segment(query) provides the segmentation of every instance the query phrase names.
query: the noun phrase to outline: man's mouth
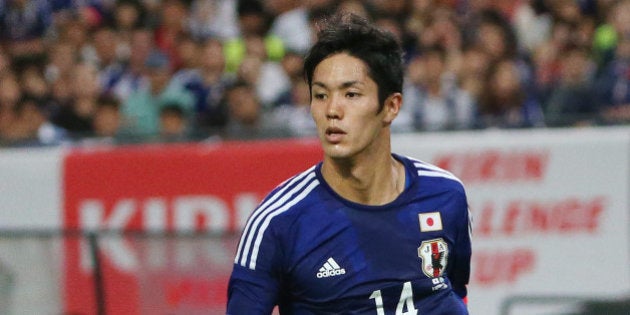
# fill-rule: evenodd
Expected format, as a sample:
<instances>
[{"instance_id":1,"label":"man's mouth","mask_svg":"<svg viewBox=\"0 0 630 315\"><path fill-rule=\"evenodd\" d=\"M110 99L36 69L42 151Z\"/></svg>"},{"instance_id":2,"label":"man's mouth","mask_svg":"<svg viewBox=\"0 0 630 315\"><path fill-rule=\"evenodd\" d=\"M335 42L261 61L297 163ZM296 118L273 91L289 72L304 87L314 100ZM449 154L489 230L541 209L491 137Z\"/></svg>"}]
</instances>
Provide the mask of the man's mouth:
<instances>
[{"instance_id":1,"label":"man's mouth","mask_svg":"<svg viewBox=\"0 0 630 315\"><path fill-rule=\"evenodd\" d=\"M346 133L346 132L339 128L335 127L330 127L326 129L325 134L327 141L335 144L341 142L342 137L347 134Z\"/></svg>"}]
</instances>

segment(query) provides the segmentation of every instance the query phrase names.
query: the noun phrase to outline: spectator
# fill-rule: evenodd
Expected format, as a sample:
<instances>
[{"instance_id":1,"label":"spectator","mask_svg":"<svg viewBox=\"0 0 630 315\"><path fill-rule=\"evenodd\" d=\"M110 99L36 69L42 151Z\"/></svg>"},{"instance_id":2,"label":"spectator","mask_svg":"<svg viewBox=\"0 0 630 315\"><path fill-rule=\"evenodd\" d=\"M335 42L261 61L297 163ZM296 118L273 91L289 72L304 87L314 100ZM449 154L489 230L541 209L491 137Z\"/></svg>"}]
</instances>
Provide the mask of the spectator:
<instances>
[{"instance_id":1,"label":"spectator","mask_svg":"<svg viewBox=\"0 0 630 315\"><path fill-rule=\"evenodd\" d=\"M45 48L44 38L48 33L52 24L52 10L48 1L44 0L6 0L0 2L0 46L6 47L9 54L13 60L15 68L18 72L24 65L36 63L40 65L44 62Z\"/></svg>"},{"instance_id":2,"label":"spectator","mask_svg":"<svg viewBox=\"0 0 630 315\"><path fill-rule=\"evenodd\" d=\"M257 97L265 109L271 108L275 100L277 100L283 92L289 89L290 81L284 72L280 64L276 62L267 61L256 55L247 55L240 65L236 75L238 79L246 82L254 88ZM250 38L250 40L256 41L255 45L261 46L260 38Z\"/></svg>"},{"instance_id":3,"label":"spectator","mask_svg":"<svg viewBox=\"0 0 630 315\"><path fill-rule=\"evenodd\" d=\"M480 96L484 85L484 79L489 67L490 62L490 58L480 46L472 45L463 49L460 60L457 64L456 75L459 86L470 95L476 103Z\"/></svg>"},{"instance_id":4,"label":"spectator","mask_svg":"<svg viewBox=\"0 0 630 315\"><path fill-rule=\"evenodd\" d=\"M46 109L35 98L25 97L20 100L15 108L16 114L14 123L12 125L10 139L13 145L23 146L40 145L57 145L61 144L67 140L67 134L65 130L56 126L50 122L47 116Z\"/></svg>"},{"instance_id":5,"label":"spectator","mask_svg":"<svg viewBox=\"0 0 630 315\"><path fill-rule=\"evenodd\" d=\"M225 99L229 114L228 122L222 134L223 137L229 139L253 139L270 138L282 136L288 136L288 132L283 129L285 125L274 125L268 114L265 113L262 105L257 97L253 86L244 81L238 81L231 85L226 92Z\"/></svg>"},{"instance_id":6,"label":"spectator","mask_svg":"<svg viewBox=\"0 0 630 315\"><path fill-rule=\"evenodd\" d=\"M154 48L154 44L151 31L145 28L140 28L133 31L129 57L125 61L124 71L115 81L111 83L111 88L106 92L110 92L122 101L126 100L131 94L136 92L142 87L147 84L144 74L144 70L145 62L149 56L149 54Z\"/></svg>"},{"instance_id":7,"label":"spectator","mask_svg":"<svg viewBox=\"0 0 630 315\"><path fill-rule=\"evenodd\" d=\"M167 54L175 67L181 62L177 58L177 46L178 38L188 35L187 24L188 7L183 0L162 0L159 12L159 20L154 32L156 47Z\"/></svg>"},{"instance_id":8,"label":"spectator","mask_svg":"<svg viewBox=\"0 0 630 315\"><path fill-rule=\"evenodd\" d=\"M313 137L317 135L316 126L310 114L310 92L307 83L301 78L293 82L291 90L290 97L284 102L272 110L272 118L274 126L284 126L287 130L287 136L296 137Z\"/></svg>"},{"instance_id":9,"label":"spectator","mask_svg":"<svg viewBox=\"0 0 630 315\"><path fill-rule=\"evenodd\" d=\"M44 77L50 89L50 109L51 120L56 124L60 123L60 116L65 116L72 106L73 100L73 92L72 90L74 78L73 79L76 63L78 57L70 44L64 41L59 41L50 46L49 58L44 70Z\"/></svg>"},{"instance_id":10,"label":"spectator","mask_svg":"<svg viewBox=\"0 0 630 315\"><path fill-rule=\"evenodd\" d=\"M272 106L275 107L281 105L289 104L293 103L294 92L293 89L294 85L303 80L303 66L303 56L297 52L287 51L280 63L283 72L283 76L287 78L288 82L284 86L284 90L278 93L277 98L273 101Z\"/></svg>"},{"instance_id":11,"label":"spectator","mask_svg":"<svg viewBox=\"0 0 630 315\"><path fill-rule=\"evenodd\" d=\"M547 101L550 95L556 87L560 78L561 60L566 47L576 44L571 41L572 26L565 22L556 22L553 26L551 32L551 37L539 45L531 52L531 56L534 68L534 82L543 102Z\"/></svg>"},{"instance_id":12,"label":"spectator","mask_svg":"<svg viewBox=\"0 0 630 315\"><path fill-rule=\"evenodd\" d=\"M103 95L98 100L92 123L93 137L108 142L114 142L120 139L121 135L121 131L122 119L120 111L120 102L115 98L111 96Z\"/></svg>"},{"instance_id":13,"label":"spectator","mask_svg":"<svg viewBox=\"0 0 630 315\"><path fill-rule=\"evenodd\" d=\"M493 1L485 0L469 0L461 4L458 13L458 18L460 27L465 45L475 44L477 41L479 36L480 26L485 19L488 11L493 11L493 14L498 14L503 17Z\"/></svg>"},{"instance_id":14,"label":"spectator","mask_svg":"<svg viewBox=\"0 0 630 315\"><path fill-rule=\"evenodd\" d=\"M470 128L473 124L474 116L474 103L472 97L465 91L459 88L453 74L448 72L446 68L446 51L440 47L433 47L426 50L412 61L409 67L408 78L411 84L407 84L404 92L403 111L412 115L412 122L415 129L432 131Z\"/></svg>"},{"instance_id":15,"label":"spectator","mask_svg":"<svg viewBox=\"0 0 630 315\"><path fill-rule=\"evenodd\" d=\"M445 69L450 72L455 71L460 57L463 44L461 33L456 22L455 15L450 11L441 7L437 7L432 13L431 18L427 21L422 33L416 40L415 46L410 57L411 58L418 54L422 54L424 49L431 49L435 47L443 50L445 54Z\"/></svg>"},{"instance_id":16,"label":"spectator","mask_svg":"<svg viewBox=\"0 0 630 315\"><path fill-rule=\"evenodd\" d=\"M217 129L225 125L227 118L227 110L222 102L225 90L232 80L231 76L225 72L225 60L223 52L223 46L221 42L215 39L207 39L198 52L199 68L189 71L179 71L175 76L174 80L181 82L185 89L191 92L194 97L195 125L199 132L203 133L208 132L213 132Z\"/></svg>"},{"instance_id":17,"label":"spectator","mask_svg":"<svg viewBox=\"0 0 630 315\"><path fill-rule=\"evenodd\" d=\"M499 11L495 9L490 9L481 11L477 34L472 44L484 49L491 63L498 63L502 60L507 59L511 59L517 67L521 83L528 93L535 88L533 69L526 59L527 55L522 53L519 49L518 40L513 27L508 19Z\"/></svg>"},{"instance_id":18,"label":"spectator","mask_svg":"<svg viewBox=\"0 0 630 315\"><path fill-rule=\"evenodd\" d=\"M484 86L478 102L478 115L476 123L477 127L482 128L515 128L538 127L544 126L544 119L540 105L535 96L528 92L525 88L518 70L517 62L511 59L503 59L491 65L487 74L484 80Z\"/></svg>"},{"instance_id":19,"label":"spectator","mask_svg":"<svg viewBox=\"0 0 630 315\"><path fill-rule=\"evenodd\" d=\"M63 41L56 41L49 49L49 55L48 62L45 67L45 77L49 84L54 84L57 80L67 81L71 80L72 73L76 60L78 60L78 56L70 43Z\"/></svg>"},{"instance_id":20,"label":"spectator","mask_svg":"<svg viewBox=\"0 0 630 315\"><path fill-rule=\"evenodd\" d=\"M159 140L163 142L181 142L190 139L188 135L189 131L187 118L185 112L180 105L176 103L166 104L160 109L160 121Z\"/></svg>"},{"instance_id":21,"label":"spectator","mask_svg":"<svg viewBox=\"0 0 630 315\"><path fill-rule=\"evenodd\" d=\"M139 89L131 94L123 103L122 110L124 122L124 129L128 132L142 137L153 136L157 135L159 130L159 114L161 109L165 104L169 104L175 102L184 108L188 120L192 114L194 98L178 81L171 80L172 72L170 62L166 54L158 50L154 50L148 57L145 63L146 71L148 82Z\"/></svg>"},{"instance_id":22,"label":"spectator","mask_svg":"<svg viewBox=\"0 0 630 315\"><path fill-rule=\"evenodd\" d=\"M112 13L112 21L110 22L118 38L120 46L119 54L124 58L128 58L130 53L131 47L134 40L134 31L141 28L146 27L146 10L140 0L117 0Z\"/></svg>"},{"instance_id":23,"label":"spectator","mask_svg":"<svg viewBox=\"0 0 630 315\"><path fill-rule=\"evenodd\" d=\"M429 30L427 33L427 25L432 19L433 13L439 5L436 1L428 1L412 1L411 2L408 14L406 18L402 20L403 26L403 31L410 43L404 43L403 48L408 56L407 59L409 59L417 54L418 46L423 46L418 43L424 39L433 35Z\"/></svg>"},{"instance_id":24,"label":"spectator","mask_svg":"<svg viewBox=\"0 0 630 315\"><path fill-rule=\"evenodd\" d=\"M69 99L58 102L59 107L53 114L51 118L52 122L65 129L75 138L80 138L89 135L92 131L92 121L96 106L97 100L100 94L100 89L98 83L98 74L96 69L93 65L86 63L80 63L74 66L72 74L72 79L69 83Z\"/></svg>"},{"instance_id":25,"label":"spectator","mask_svg":"<svg viewBox=\"0 0 630 315\"><path fill-rule=\"evenodd\" d=\"M119 55L120 47L118 37L114 29L108 26L103 26L94 30L92 38L91 48L94 52L94 58L93 62L98 70L100 88L103 93L111 93L115 85L124 73L124 66L120 61Z\"/></svg>"},{"instance_id":26,"label":"spectator","mask_svg":"<svg viewBox=\"0 0 630 315\"><path fill-rule=\"evenodd\" d=\"M536 46L530 53L534 69L534 77L536 88L540 96L541 102L547 103L550 95L558 88L562 75L561 70L564 57L575 47L590 47L593 40L593 27L591 24L592 20L588 18L583 18L573 22L568 22L565 20L559 20L553 23L550 37ZM576 13L565 13L566 15L571 16ZM574 12L574 8L567 11Z\"/></svg>"},{"instance_id":27,"label":"spectator","mask_svg":"<svg viewBox=\"0 0 630 315\"><path fill-rule=\"evenodd\" d=\"M184 72L193 71L200 67L198 49L199 51L199 42L190 35L186 33L176 39L176 43L174 53L173 63L173 67L174 71L178 72L182 71Z\"/></svg>"},{"instance_id":28,"label":"spectator","mask_svg":"<svg viewBox=\"0 0 630 315\"><path fill-rule=\"evenodd\" d=\"M495 10L486 10L481 13L481 20L477 30L478 32L474 42L486 50L492 61L495 62L505 58L519 58L518 44L515 32L507 19L499 12Z\"/></svg>"},{"instance_id":29,"label":"spectator","mask_svg":"<svg viewBox=\"0 0 630 315\"><path fill-rule=\"evenodd\" d=\"M91 61L95 59L93 50L90 50L89 43L89 30L91 29L87 21L83 20L81 16L72 16L69 20L57 27L56 31L58 40L66 43L70 45L75 55L82 61Z\"/></svg>"},{"instance_id":30,"label":"spectator","mask_svg":"<svg viewBox=\"0 0 630 315\"><path fill-rule=\"evenodd\" d=\"M606 124L617 124L630 122L630 76L628 75L630 72L630 37L623 37L618 39L614 57L604 69L598 80L597 84L598 98L602 105L602 115Z\"/></svg>"},{"instance_id":31,"label":"spectator","mask_svg":"<svg viewBox=\"0 0 630 315\"><path fill-rule=\"evenodd\" d=\"M585 48L573 47L566 50L563 54L560 71L561 75L560 82L557 87L553 90L545 111L546 124L549 126L581 126L592 125L596 123L600 109L595 96L595 92L592 86L592 82L594 71L594 64L590 61L588 52Z\"/></svg>"}]
</instances>

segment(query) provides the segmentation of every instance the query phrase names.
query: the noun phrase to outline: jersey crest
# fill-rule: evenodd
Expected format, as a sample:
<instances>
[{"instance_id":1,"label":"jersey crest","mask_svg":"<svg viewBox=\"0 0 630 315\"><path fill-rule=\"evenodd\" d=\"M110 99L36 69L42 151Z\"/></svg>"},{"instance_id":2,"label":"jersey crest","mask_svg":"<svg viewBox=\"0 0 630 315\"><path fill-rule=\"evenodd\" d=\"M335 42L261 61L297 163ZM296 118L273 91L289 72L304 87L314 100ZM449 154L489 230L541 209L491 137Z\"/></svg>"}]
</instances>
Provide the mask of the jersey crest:
<instances>
[{"instance_id":1,"label":"jersey crest","mask_svg":"<svg viewBox=\"0 0 630 315\"><path fill-rule=\"evenodd\" d=\"M449 251L448 248L448 244L441 238L437 239L423 241L418 249L418 255L422 261L422 270L424 274L431 278L440 277L447 265Z\"/></svg>"}]
</instances>

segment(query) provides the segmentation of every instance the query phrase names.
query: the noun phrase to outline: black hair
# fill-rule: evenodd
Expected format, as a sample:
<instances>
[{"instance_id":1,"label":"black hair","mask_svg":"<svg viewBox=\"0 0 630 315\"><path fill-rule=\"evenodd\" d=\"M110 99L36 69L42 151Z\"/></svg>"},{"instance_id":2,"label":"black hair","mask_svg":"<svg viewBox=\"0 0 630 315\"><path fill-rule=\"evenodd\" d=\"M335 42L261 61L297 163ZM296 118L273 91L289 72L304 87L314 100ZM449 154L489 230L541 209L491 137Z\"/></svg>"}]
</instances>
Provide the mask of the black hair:
<instances>
[{"instance_id":1,"label":"black hair","mask_svg":"<svg viewBox=\"0 0 630 315\"><path fill-rule=\"evenodd\" d=\"M98 96L96 103L98 108L107 107L111 108L115 110L119 110L120 108L120 102L114 95L107 93L105 93Z\"/></svg>"},{"instance_id":2,"label":"black hair","mask_svg":"<svg viewBox=\"0 0 630 315\"><path fill-rule=\"evenodd\" d=\"M513 26L507 18L500 12L495 9L486 9L480 12L481 24L485 24L497 27L504 36L505 46L505 50L504 55L499 57L500 58L505 57L510 58L517 57L518 53L518 41L516 33Z\"/></svg>"},{"instance_id":3,"label":"black hair","mask_svg":"<svg viewBox=\"0 0 630 315\"><path fill-rule=\"evenodd\" d=\"M251 14L265 14L265 11L262 3L258 0L239 0L238 2L237 0L237 5L236 12L237 10L237 15L240 16Z\"/></svg>"},{"instance_id":4,"label":"black hair","mask_svg":"<svg viewBox=\"0 0 630 315\"><path fill-rule=\"evenodd\" d=\"M34 96L29 94L24 94L24 95L20 97L17 103L13 108L15 113L19 113L23 111L25 107L31 106L31 105L41 113L45 115L46 115L45 109L46 111L45 105L40 98Z\"/></svg>"},{"instance_id":5,"label":"black hair","mask_svg":"<svg viewBox=\"0 0 630 315\"><path fill-rule=\"evenodd\" d=\"M185 114L184 110L180 104L176 102L168 102L161 107L160 112L160 116L168 115L172 115L183 118Z\"/></svg>"},{"instance_id":6,"label":"black hair","mask_svg":"<svg viewBox=\"0 0 630 315\"><path fill-rule=\"evenodd\" d=\"M319 30L317 41L306 55L304 63L304 74L310 90L312 87L312 79L316 66L325 59L332 55L339 53L345 53L361 60L366 64L368 71L368 76L378 85L379 113L382 109L385 101L392 93L402 93L403 77L403 54L399 43L395 37L389 32L382 30L364 18L354 14L334 15L328 19L319 20L322 26Z\"/></svg>"}]
</instances>

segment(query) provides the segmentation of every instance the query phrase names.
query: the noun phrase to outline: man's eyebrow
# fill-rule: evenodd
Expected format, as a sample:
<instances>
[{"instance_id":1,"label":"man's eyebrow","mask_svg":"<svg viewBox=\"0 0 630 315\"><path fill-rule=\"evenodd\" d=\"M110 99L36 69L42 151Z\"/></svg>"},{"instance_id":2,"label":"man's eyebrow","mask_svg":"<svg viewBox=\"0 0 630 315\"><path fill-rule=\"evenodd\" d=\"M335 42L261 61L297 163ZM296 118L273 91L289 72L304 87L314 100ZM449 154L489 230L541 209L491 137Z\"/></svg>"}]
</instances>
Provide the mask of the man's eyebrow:
<instances>
[{"instance_id":1,"label":"man's eyebrow","mask_svg":"<svg viewBox=\"0 0 630 315\"><path fill-rule=\"evenodd\" d=\"M313 82L312 85L314 86L318 86L323 88L327 88L327 87L324 83L317 81L315 82Z\"/></svg>"},{"instance_id":2,"label":"man's eyebrow","mask_svg":"<svg viewBox=\"0 0 630 315\"><path fill-rule=\"evenodd\" d=\"M354 80L356 81L350 81L344 82L338 87L342 88L346 88L351 87L355 85L360 85L361 83L362 82L358 81ZM314 86L318 86L324 88L328 88L328 86L322 82L316 81L311 84Z\"/></svg>"},{"instance_id":3,"label":"man's eyebrow","mask_svg":"<svg viewBox=\"0 0 630 315\"><path fill-rule=\"evenodd\" d=\"M346 88L361 84L361 82L359 81L348 81L341 84L342 89L343 88Z\"/></svg>"}]
</instances>

